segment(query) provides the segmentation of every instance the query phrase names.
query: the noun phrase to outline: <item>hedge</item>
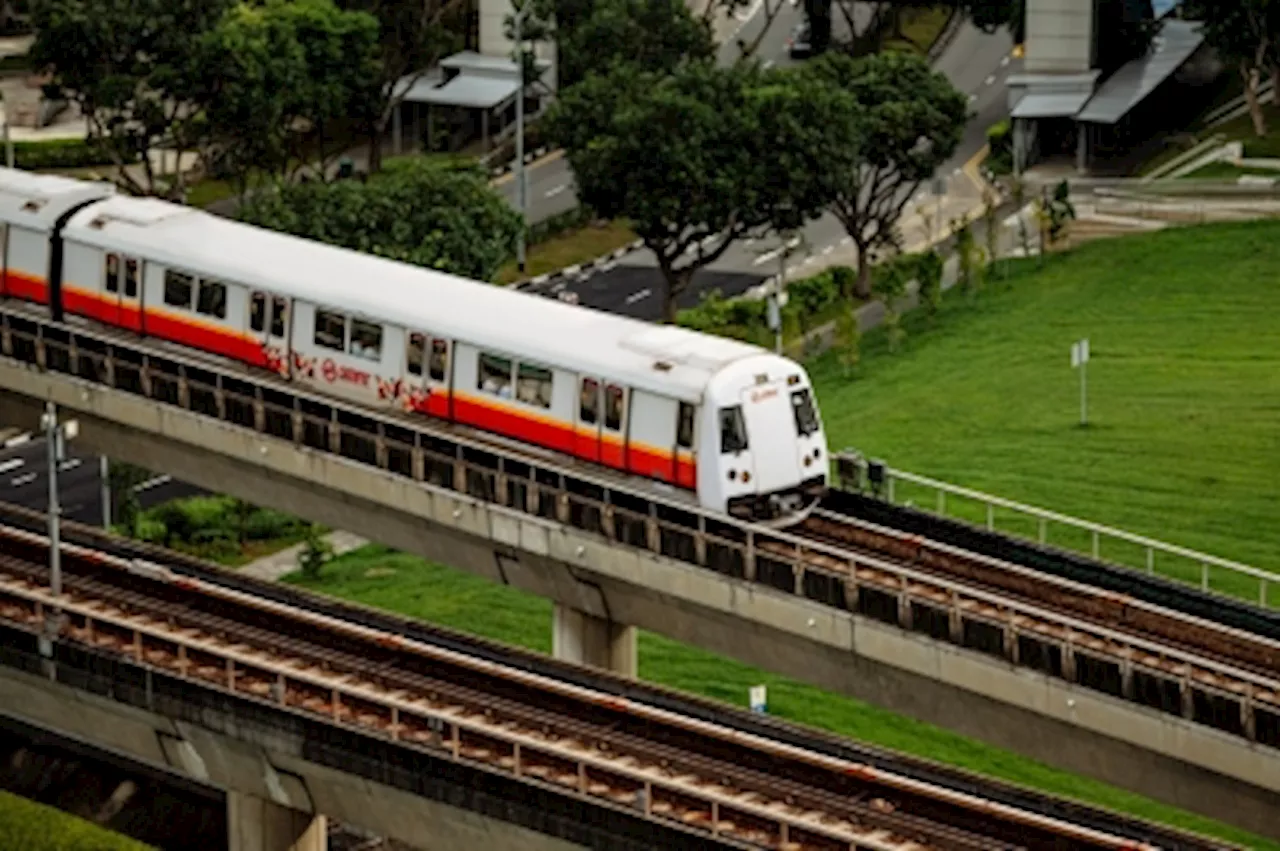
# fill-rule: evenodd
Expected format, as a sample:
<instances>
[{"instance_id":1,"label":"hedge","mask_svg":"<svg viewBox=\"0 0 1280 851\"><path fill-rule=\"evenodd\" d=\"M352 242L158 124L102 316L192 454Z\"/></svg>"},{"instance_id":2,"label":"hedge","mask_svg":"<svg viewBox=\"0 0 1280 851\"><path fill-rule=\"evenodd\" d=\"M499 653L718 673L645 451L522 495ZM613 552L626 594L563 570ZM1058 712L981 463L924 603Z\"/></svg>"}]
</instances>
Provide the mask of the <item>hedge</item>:
<instances>
[{"instance_id":1,"label":"hedge","mask_svg":"<svg viewBox=\"0 0 1280 851\"><path fill-rule=\"evenodd\" d=\"M723 299L718 291L712 291L697 307L679 311L678 323L696 330L763 345L772 344L773 333L767 326L767 301L763 299ZM841 299L841 284L853 272L845 267L834 267L810 277L789 282L786 287L787 302L781 311L784 331L788 337L806 333L816 327Z\"/></svg>"},{"instance_id":2,"label":"hedge","mask_svg":"<svg viewBox=\"0 0 1280 851\"><path fill-rule=\"evenodd\" d=\"M81 138L71 138L36 141L13 141L15 165L20 168L35 170L77 168L96 166L109 166L114 163L104 146L100 143Z\"/></svg>"}]
</instances>

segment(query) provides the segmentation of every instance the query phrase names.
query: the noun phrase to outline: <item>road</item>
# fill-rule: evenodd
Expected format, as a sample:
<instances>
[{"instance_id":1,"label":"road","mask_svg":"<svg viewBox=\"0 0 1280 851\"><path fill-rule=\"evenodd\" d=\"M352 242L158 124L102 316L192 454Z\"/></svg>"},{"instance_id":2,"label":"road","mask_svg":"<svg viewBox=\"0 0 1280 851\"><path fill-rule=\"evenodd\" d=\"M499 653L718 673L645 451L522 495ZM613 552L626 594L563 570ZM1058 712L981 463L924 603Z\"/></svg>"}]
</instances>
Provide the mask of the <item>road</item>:
<instances>
[{"instance_id":1,"label":"road","mask_svg":"<svg viewBox=\"0 0 1280 851\"><path fill-rule=\"evenodd\" d=\"M47 447L43 437L20 436L9 439L0 450L0 501L18 504L31 509L45 511L48 505ZM74 440L68 446L68 456L59 466L58 476L59 494L64 518L82 523L101 526L102 520L102 492L99 456L74 452ZM139 503L145 509L170 500L204 493L193 486L172 480L167 476L158 476L138 486Z\"/></svg>"},{"instance_id":2,"label":"road","mask_svg":"<svg viewBox=\"0 0 1280 851\"><path fill-rule=\"evenodd\" d=\"M902 227L908 246L923 241L933 227L963 213L981 199L981 189L963 170L984 147L986 129L1007 114L1006 79L1014 67L1012 38L1005 32L986 34L966 22L934 65L961 91L968 94L973 113L956 153L937 173L946 180L946 194L940 201L931 197L927 187L907 207ZM554 287L575 293L580 304L652 320L660 318L660 280L653 253L641 248L621 258L614 267L574 282L556 282ZM696 305L704 293L718 288L725 297L741 294L779 271L778 240L759 241L745 240L734 245L715 263L696 274L681 306ZM575 201L570 168L562 156L529 170L530 204L534 219L570 208ZM787 277L802 273L819 259L852 254L850 242L838 221L828 214L812 223L803 234L809 254L788 258ZM787 40L802 15L802 7L789 2L778 15L758 50L763 63L784 67L793 63L787 52ZM750 41L764 23L757 4L755 14L721 47L721 61L731 61L736 55L736 37ZM915 209L922 203L932 208L927 226ZM503 187L512 199L513 181ZM940 202L941 216L935 211Z\"/></svg>"}]
</instances>

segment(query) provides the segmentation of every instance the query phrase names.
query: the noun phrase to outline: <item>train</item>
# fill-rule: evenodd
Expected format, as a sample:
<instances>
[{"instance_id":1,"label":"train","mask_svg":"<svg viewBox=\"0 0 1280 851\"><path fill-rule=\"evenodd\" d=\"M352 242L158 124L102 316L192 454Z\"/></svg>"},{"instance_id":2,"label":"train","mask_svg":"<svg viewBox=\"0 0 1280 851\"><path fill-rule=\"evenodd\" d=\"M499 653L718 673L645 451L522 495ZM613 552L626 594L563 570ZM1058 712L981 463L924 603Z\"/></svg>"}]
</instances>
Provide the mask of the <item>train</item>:
<instances>
[{"instance_id":1,"label":"train","mask_svg":"<svg viewBox=\"0 0 1280 851\"><path fill-rule=\"evenodd\" d=\"M3 253L0 297L68 324L90 323L193 350L203 357L267 373L338 399L437 420L620 474L626 481L690 501L712 512L777 526L798 521L827 493L829 467L823 426L809 377L801 365L762 348L676 326L653 324L249 225L161 199L123 195L108 183L0 168L0 225Z\"/></svg>"}]
</instances>

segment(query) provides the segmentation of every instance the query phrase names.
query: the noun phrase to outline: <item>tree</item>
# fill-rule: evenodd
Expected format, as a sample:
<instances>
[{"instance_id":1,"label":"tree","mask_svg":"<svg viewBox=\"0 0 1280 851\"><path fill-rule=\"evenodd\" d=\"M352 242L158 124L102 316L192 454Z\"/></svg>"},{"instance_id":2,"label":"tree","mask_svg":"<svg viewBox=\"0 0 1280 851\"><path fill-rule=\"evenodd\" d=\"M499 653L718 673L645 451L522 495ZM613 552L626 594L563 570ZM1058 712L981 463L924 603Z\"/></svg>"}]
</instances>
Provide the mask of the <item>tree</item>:
<instances>
[{"instance_id":1,"label":"tree","mask_svg":"<svg viewBox=\"0 0 1280 851\"><path fill-rule=\"evenodd\" d=\"M302 547L297 556L297 562L304 576L308 579L314 580L318 579L324 566L332 559L334 552L331 542L324 536L323 529L317 525L313 524L307 528Z\"/></svg>"},{"instance_id":2,"label":"tree","mask_svg":"<svg viewBox=\"0 0 1280 851\"><path fill-rule=\"evenodd\" d=\"M201 43L200 63L211 142L216 145L226 167L236 175L243 195L252 169L278 175L295 173L317 158L322 178L335 151L331 130L376 97L379 23L370 14L340 10L331 0L267 0L262 5L238 4Z\"/></svg>"},{"instance_id":3,"label":"tree","mask_svg":"<svg viewBox=\"0 0 1280 851\"><path fill-rule=\"evenodd\" d=\"M1260 138L1267 134L1267 123L1260 103L1259 89L1264 73L1270 68L1276 85L1280 85L1280 0L1189 0L1185 5L1185 17L1203 22L1202 28L1206 41L1224 61L1234 65L1241 77L1255 132Z\"/></svg>"},{"instance_id":4,"label":"tree","mask_svg":"<svg viewBox=\"0 0 1280 851\"><path fill-rule=\"evenodd\" d=\"M915 271L918 288L919 301L931 318L936 315L941 306L944 260L934 248L930 247L917 258Z\"/></svg>"},{"instance_id":5,"label":"tree","mask_svg":"<svg viewBox=\"0 0 1280 851\"><path fill-rule=\"evenodd\" d=\"M582 73L606 73L618 63L631 63L642 69L657 73L670 72L684 60L705 60L715 58L715 45L708 22L693 17L685 0L600 0L588 18L560 39L562 55L573 56Z\"/></svg>"},{"instance_id":6,"label":"tree","mask_svg":"<svg viewBox=\"0 0 1280 851\"><path fill-rule=\"evenodd\" d=\"M194 150L200 134L200 111L192 100L200 79L194 63L202 37L220 21L232 0L34 0L31 17L37 35L30 52L32 67L52 72L52 85L59 95L76 103L87 117L92 137L101 143L115 164L122 184L135 193L181 197L184 191L181 173L169 184L155 170L150 154L161 145L180 152ZM141 178L126 167L140 163Z\"/></svg>"},{"instance_id":7,"label":"tree","mask_svg":"<svg viewBox=\"0 0 1280 851\"><path fill-rule=\"evenodd\" d=\"M854 110L853 100L836 89L796 75L766 73L747 63L721 69L709 63L688 63L669 75L642 72L631 66L619 66L606 76L593 76L566 91L547 117L548 133L564 149L575 174L580 200L606 218L625 218L655 256L665 283L663 315L668 323L676 320L677 302L697 270L719 259L734 241L751 234L799 228L831 199L820 176L825 147L834 144L843 124L827 118Z\"/></svg>"},{"instance_id":8,"label":"tree","mask_svg":"<svg viewBox=\"0 0 1280 851\"><path fill-rule=\"evenodd\" d=\"M151 477L151 473L143 468L123 462L109 461L108 468L108 486L114 523L124 529L126 534L132 537L136 531L136 524L140 509L137 493L137 487Z\"/></svg>"},{"instance_id":9,"label":"tree","mask_svg":"<svg viewBox=\"0 0 1280 851\"><path fill-rule=\"evenodd\" d=\"M461 45L455 32L461 31L472 7L464 0L338 0L343 9L368 12L379 21L379 70L375 95L358 116L370 141L369 170L376 173L382 166L382 143L395 111L399 109L410 88L450 50Z\"/></svg>"},{"instance_id":10,"label":"tree","mask_svg":"<svg viewBox=\"0 0 1280 851\"><path fill-rule=\"evenodd\" d=\"M884 310L884 323L887 331L890 350L896 351L905 335L900 322L899 302L905 294L908 282L912 272L911 261L903 255L897 255L881 266L873 277L872 292L875 298L881 302Z\"/></svg>"},{"instance_id":11,"label":"tree","mask_svg":"<svg viewBox=\"0 0 1280 851\"><path fill-rule=\"evenodd\" d=\"M471 163L457 164L426 157L408 157L389 160L384 170L363 183L356 181L285 183L250 196L239 217L250 223L471 278L490 280L512 253L521 224L519 215L488 185L486 172Z\"/></svg>"},{"instance_id":12,"label":"tree","mask_svg":"<svg viewBox=\"0 0 1280 851\"><path fill-rule=\"evenodd\" d=\"M923 59L907 53L889 52L858 58L830 52L803 67L799 74L813 78L818 84L839 88L852 95L857 106L846 127L858 126L858 133L846 128L834 134L837 142L828 148L817 176L833 199L830 208L857 248L858 275L854 293L864 299L871 294L870 253L873 249L897 246L900 239L897 225L903 210L923 182L954 154L968 116L967 99L940 74L932 71Z\"/></svg>"}]
</instances>

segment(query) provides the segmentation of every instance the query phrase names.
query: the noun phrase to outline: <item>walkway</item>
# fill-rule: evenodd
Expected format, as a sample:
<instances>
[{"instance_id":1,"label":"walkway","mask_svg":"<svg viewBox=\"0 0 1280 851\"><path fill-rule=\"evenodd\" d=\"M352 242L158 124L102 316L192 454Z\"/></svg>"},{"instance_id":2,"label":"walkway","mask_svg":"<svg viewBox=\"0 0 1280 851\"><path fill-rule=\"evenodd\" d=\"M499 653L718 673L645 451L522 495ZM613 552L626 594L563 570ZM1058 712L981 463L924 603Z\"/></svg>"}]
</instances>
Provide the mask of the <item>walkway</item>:
<instances>
[{"instance_id":1,"label":"walkway","mask_svg":"<svg viewBox=\"0 0 1280 851\"><path fill-rule=\"evenodd\" d=\"M298 558L305 548L305 544L297 544L254 561L241 567L238 572L259 579L275 581L286 575L300 570ZM332 548L335 557L359 548L370 542L350 532L336 531L324 536Z\"/></svg>"}]
</instances>

